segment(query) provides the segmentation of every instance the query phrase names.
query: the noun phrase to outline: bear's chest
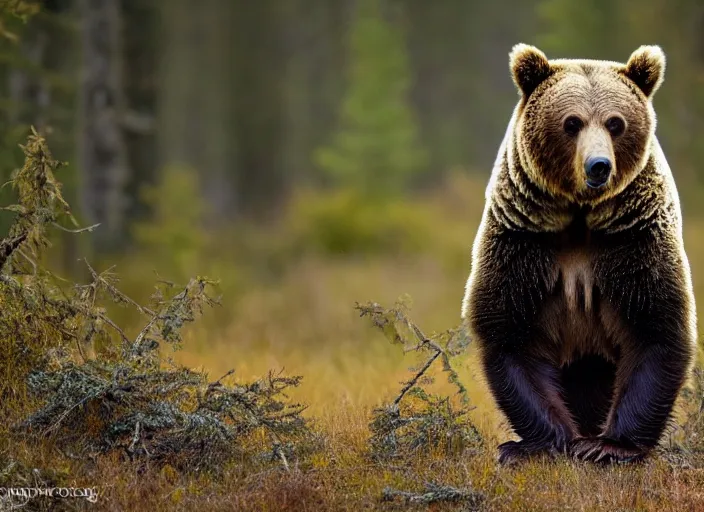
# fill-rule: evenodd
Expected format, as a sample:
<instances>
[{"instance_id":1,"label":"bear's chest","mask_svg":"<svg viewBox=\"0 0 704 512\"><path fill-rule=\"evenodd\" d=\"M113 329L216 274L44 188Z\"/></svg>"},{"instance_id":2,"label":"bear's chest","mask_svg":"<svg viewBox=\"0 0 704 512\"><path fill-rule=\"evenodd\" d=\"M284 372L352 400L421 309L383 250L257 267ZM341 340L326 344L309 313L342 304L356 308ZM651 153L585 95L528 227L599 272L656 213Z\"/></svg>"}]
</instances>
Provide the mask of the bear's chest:
<instances>
[{"instance_id":1,"label":"bear's chest","mask_svg":"<svg viewBox=\"0 0 704 512\"><path fill-rule=\"evenodd\" d=\"M568 311L574 313L582 312L588 314L593 311L594 303L594 262L597 249L593 243L590 229L586 225L586 214L580 211L574 218L572 223L552 241L555 258L552 279L554 293L564 301L564 308Z\"/></svg>"},{"instance_id":2,"label":"bear's chest","mask_svg":"<svg viewBox=\"0 0 704 512\"><path fill-rule=\"evenodd\" d=\"M582 222L578 223L560 235L554 246L555 252L554 266L549 285L550 292L543 306L540 318L542 331L552 343L553 355L560 364L567 364L584 355L596 354L615 362L618 352L617 340L623 328L615 311L605 299L600 295L595 274L595 263L599 248Z\"/></svg>"},{"instance_id":3,"label":"bear's chest","mask_svg":"<svg viewBox=\"0 0 704 512\"><path fill-rule=\"evenodd\" d=\"M597 354L615 363L618 349L614 334L621 330L617 317L610 306L600 296L594 277L593 257L586 251L568 251L559 255L556 266L554 284L541 312L540 319L542 330L553 348L552 356L562 365L568 364L582 356L590 354Z\"/></svg>"}]
</instances>

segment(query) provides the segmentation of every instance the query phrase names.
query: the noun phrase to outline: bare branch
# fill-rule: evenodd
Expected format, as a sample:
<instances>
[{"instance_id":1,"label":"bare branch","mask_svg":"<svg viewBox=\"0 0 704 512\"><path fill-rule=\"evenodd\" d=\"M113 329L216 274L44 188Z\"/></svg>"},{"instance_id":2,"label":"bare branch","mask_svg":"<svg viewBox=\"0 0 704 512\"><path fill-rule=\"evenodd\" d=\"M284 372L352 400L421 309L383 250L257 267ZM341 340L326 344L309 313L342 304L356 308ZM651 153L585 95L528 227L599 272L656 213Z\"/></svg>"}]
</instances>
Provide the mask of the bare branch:
<instances>
[{"instance_id":1,"label":"bare branch","mask_svg":"<svg viewBox=\"0 0 704 512\"><path fill-rule=\"evenodd\" d=\"M397 406L403 398L410 389L415 386L418 381L427 371L433 363L440 355L442 351L438 351L429 358L421 369L415 374L413 378L406 383L399 394L396 398L393 403Z\"/></svg>"},{"instance_id":2,"label":"bare branch","mask_svg":"<svg viewBox=\"0 0 704 512\"><path fill-rule=\"evenodd\" d=\"M55 222L51 222L53 226L65 232L76 234L88 231L88 232L92 232L96 228L100 226L99 223L84 228L76 229L72 229L66 228Z\"/></svg>"},{"instance_id":3,"label":"bare branch","mask_svg":"<svg viewBox=\"0 0 704 512\"><path fill-rule=\"evenodd\" d=\"M84 261L88 268L92 276L95 283L99 284L107 290L111 295L119 300L129 304L136 308L141 313L153 317L156 313L146 307L139 304L116 288L113 284L106 280L103 276L104 274L98 274L89 263L86 258ZM104 272L108 272L112 269L109 269Z\"/></svg>"}]
</instances>

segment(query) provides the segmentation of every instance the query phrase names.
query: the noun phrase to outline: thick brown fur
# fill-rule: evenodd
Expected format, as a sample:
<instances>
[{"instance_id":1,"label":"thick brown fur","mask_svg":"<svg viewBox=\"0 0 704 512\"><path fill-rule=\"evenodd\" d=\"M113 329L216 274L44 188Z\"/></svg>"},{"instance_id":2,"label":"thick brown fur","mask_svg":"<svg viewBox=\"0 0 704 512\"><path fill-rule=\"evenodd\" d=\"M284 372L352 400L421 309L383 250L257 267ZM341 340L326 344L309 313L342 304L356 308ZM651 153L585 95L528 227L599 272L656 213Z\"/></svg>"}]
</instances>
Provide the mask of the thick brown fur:
<instances>
[{"instance_id":1,"label":"thick brown fur","mask_svg":"<svg viewBox=\"0 0 704 512\"><path fill-rule=\"evenodd\" d=\"M572 59L550 60L536 47L518 44L510 54L511 73L521 95L508 127L487 188L484 215L472 249L472 266L461 313L479 346L484 373L494 398L520 440L499 446L499 460L504 462L538 453L566 453L585 461L641 461L658 443L671 418L674 403L692 368L696 344L696 314L689 264L683 247L680 203L672 174L655 134L656 118L651 99L664 80L665 56L658 46L642 46L624 63ZM609 159L613 167L606 184L596 189L586 185L585 164L594 154ZM565 122L569 116L580 120L578 134L567 131Z\"/></svg>"}]
</instances>

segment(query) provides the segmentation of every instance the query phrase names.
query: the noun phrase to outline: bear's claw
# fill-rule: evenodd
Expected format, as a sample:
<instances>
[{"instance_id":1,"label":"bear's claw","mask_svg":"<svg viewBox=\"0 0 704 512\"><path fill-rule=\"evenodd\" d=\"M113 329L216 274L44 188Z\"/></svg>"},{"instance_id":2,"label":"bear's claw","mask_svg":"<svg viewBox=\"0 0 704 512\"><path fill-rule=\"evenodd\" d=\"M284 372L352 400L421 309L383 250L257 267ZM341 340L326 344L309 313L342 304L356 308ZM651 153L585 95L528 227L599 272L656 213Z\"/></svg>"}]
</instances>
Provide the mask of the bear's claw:
<instances>
[{"instance_id":1,"label":"bear's claw","mask_svg":"<svg viewBox=\"0 0 704 512\"><path fill-rule=\"evenodd\" d=\"M581 438L574 441L570 448L570 453L573 458L584 461L588 461L607 464L612 463L627 463L638 462L645 458L646 453L641 449L634 447L627 447L615 441L603 438L595 437L597 438Z\"/></svg>"}]
</instances>

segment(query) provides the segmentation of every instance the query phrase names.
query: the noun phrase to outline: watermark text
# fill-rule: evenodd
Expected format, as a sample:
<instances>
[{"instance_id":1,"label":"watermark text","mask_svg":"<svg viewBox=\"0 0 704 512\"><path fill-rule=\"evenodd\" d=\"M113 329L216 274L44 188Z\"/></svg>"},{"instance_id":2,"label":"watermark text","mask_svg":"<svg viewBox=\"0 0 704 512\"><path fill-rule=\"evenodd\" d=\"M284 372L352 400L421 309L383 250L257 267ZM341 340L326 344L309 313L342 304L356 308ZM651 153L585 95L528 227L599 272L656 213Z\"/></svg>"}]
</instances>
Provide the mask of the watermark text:
<instances>
[{"instance_id":1,"label":"watermark text","mask_svg":"<svg viewBox=\"0 0 704 512\"><path fill-rule=\"evenodd\" d=\"M50 487L46 488L30 487L0 487L0 502L21 502L26 503L32 500L40 497L63 498L81 498L85 499L91 503L97 503L98 495L96 488Z\"/></svg>"}]
</instances>

